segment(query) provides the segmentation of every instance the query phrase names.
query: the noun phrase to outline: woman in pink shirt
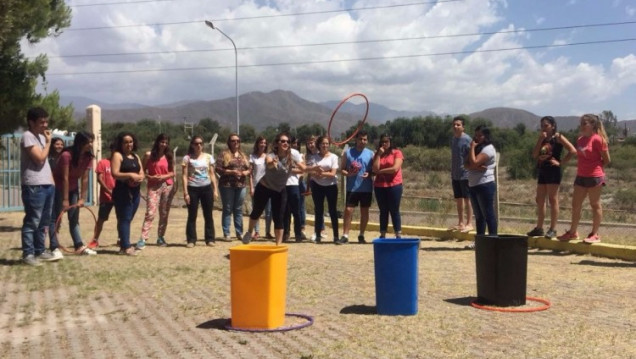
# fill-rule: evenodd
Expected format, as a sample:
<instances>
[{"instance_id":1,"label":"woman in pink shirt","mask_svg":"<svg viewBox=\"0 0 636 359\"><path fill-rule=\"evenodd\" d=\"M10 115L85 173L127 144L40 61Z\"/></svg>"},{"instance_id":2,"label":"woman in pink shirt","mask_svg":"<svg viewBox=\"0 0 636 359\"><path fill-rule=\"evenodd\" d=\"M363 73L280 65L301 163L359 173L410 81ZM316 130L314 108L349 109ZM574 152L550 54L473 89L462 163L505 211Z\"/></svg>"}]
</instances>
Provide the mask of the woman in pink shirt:
<instances>
[{"instance_id":1,"label":"woman in pink shirt","mask_svg":"<svg viewBox=\"0 0 636 359\"><path fill-rule=\"evenodd\" d=\"M173 154L169 147L170 139L166 134L159 134L155 140L151 151L147 152L142 161L147 174L147 205L145 217L142 227L141 237L137 243L136 247L139 251L144 248L156 213L159 209L159 220L157 245L163 247L167 246L164 236L165 235L171 203L174 196L174 183L173 178L175 174L174 169Z\"/></svg>"},{"instance_id":2,"label":"woman in pink shirt","mask_svg":"<svg viewBox=\"0 0 636 359\"><path fill-rule=\"evenodd\" d=\"M568 241L578 239L577 229L581 216L582 204L585 198L589 196L589 201L592 208L593 218L592 231L583 241L587 243L596 243L601 241L598 232L602 216L602 209L600 199L601 189L605 184L604 166L610 163L610 158L608 146L608 139L602 122L596 114L584 114L580 120L580 137L576 140L577 162L577 175L574 184L574 189L572 197L572 220L570 228L567 232L557 238L561 241Z\"/></svg>"},{"instance_id":3,"label":"woman in pink shirt","mask_svg":"<svg viewBox=\"0 0 636 359\"><path fill-rule=\"evenodd\" d=\"M380 238L384 238L386 234L388 226L388 218L390 214L396 238L401 238L401 225L400 204L403 191L402 180L402 166L404 158L402 152L391 144L391 139L388 134L383 134L380 138L378 150L376 152L373 159L373 172L375 176L374 185L374 190L380 213Z\"/></svg>"}]
</instances>

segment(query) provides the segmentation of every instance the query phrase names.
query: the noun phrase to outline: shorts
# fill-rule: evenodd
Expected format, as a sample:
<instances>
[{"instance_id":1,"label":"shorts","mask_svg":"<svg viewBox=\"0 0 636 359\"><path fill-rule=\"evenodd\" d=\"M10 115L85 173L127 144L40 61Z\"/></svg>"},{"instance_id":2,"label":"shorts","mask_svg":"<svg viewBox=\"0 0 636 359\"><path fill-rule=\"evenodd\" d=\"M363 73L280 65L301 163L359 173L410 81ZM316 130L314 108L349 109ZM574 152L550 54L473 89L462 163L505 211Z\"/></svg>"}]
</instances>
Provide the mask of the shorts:
<instances>
[{"instance_id":1,"label":"shorts","mask_svg":"<svg viewBox=\"0 0 636 359\"><path fill-rule=\"evenodd\" d=\"M586 177L576 176L574 183L574 185L586 188L593 188L599 186L605 186L605 178L604 176L598 177Z\"/></svg>"},{"instance_id":2,"label":"shorts","mask_svg":"<svg viewBox=\"0 0 636 359\"><path fill-rule=\"evenodd\" d=\"M464 198L470 198L470 191L468 183L468 182L467 178L466 180L452 180L452 182L453 194L455 199Z\"/></svg>"},{"instance_id":3,"label":"shorts","mask_svg":"<svg viewBox=\"0 0 636 359\"><path fill-rule=\"evenodd\" d=\"M562 172L560 167L554 166L548 166L550 167L539 168L538 175L538 184L560 184L562 179Z\"/></svg>"},{"instance_id":4,"label":"shorts","mask_svg":"<svg viewBox=\"0 0 636 359\"><path fill-rule=\"evenodd\" d=\"M367 208L371 206L372 198L372 192L347 192L346 197L346 207L357 207L359 203L361 207L365 207Z\"/></svg>"},{"instance_id":5,"label":"shorts","mask_svg":"<svg viewBox=\"0 0 636 359\"><path fill-rule=\"evenodd\" d=\"M105 221L107 221L109 217L109 215L114 205L114 202L101 202L99 206L98 215L98 219Z\"/></svg>"}]
</instances>

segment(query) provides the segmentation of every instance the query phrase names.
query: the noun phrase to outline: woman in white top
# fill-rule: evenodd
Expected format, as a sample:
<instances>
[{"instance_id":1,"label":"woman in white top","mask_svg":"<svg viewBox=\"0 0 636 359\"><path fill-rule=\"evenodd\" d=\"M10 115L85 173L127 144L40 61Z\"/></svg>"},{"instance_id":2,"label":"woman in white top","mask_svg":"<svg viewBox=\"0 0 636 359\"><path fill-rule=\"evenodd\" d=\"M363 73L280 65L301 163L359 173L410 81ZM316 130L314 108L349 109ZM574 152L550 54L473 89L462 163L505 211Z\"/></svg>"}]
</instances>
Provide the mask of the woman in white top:
<instances>
[{"instance_id":1,"label":"woman in white top","mask_svg":"<svg viewBox=\"0 0 636 359\"><path fill-rule=\"evenodd\" d=\"M195 246L197 240L196 223L199 201L203 210L204 220L204 238L206 245L213 246L215 241L215 232L212 214L214 199L220 197L214 172L214 167L215 161L212 155L203 152L203 138L200 136L194 136L191 140L188 152L183 158L182 164L184 200L188 208L188 213L186 229L187 247L191 248Z\"/></svg>"},{"instance_id":2,"label":"woman in white top","mask_svg":"<svg viewBox=\"0 0 636 359\"><path fill-rule=\"evenodd\" d=\"M266 169L266 159L268 144L264 136L258 136L255 141L253 151L250 155L249 160L251 166L250 185L250 195L252 198L252 209L254 206L254 193L256 186L260 180L265 175ZM268 200L264 210L265 216L266 233L265 236L266 239L274 239L271 233L272 214L271 209L271 200ZM259 238L259 224L257 220L254 228L254 232L252 236L252 240Z\"/></svg>"},{"instance_id":3,"label":"woman in white top","mask_svg":"<svg viewBox=\"0 0 636 359\"><path fill-rule=\"evenodd\" d=\"M339 240L339 236L337 208L338 189L337 186L337 171L339 167L339 161L337 156L329 151L330 139L326 136L322 136L317 139L317 144L320 151L316 154L309 155L307 163L312 163L311 167L307 167L311 179L310 184L314 203L315 217L315 227L314 231L316 238L316 242L320 242L321 238L320 232L324 225L324 200L327 199L328 208L332 225L335 244L343 244Z\"/></svg>"},{"instance_id":4,"label":"woman in white top","mask_svg":"<svg viewBox=\"0 0 636 359\"><path fill-rule=\"evenodd\" d=\"M476 225L476 234L481 235L485 234L487 225L489 235L497 235L497 218L494 207L494 201L497 190L495 180L494 172L496 164L496 151L492 143L490 130L487 126L480 125L475 130L475 134L468 153L467 164L471 202L474 213Z\"/></svg>"}]
</instances>

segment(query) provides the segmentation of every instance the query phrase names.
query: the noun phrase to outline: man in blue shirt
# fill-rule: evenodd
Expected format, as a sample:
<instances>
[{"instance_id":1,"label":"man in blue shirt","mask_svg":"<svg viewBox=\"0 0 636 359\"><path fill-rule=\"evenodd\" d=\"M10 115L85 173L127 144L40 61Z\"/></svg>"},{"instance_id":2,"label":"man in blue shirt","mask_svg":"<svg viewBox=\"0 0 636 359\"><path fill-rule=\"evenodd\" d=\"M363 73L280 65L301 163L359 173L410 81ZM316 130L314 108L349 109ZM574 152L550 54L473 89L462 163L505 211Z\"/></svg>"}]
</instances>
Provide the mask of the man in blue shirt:
<instances>
[{"instance_id":1,"label":"man in blue shirt","mask_svg":"<svg viewBox=\"0 0 636 359\"><path fill-rule=\"evenodd\" d=\"M335 244L343 244L348 242L348 235L351 225L352 215L355 207L360 206L360 231L358 237L358 243L366 243L364 236L369 217L369 210L372 200L373 185L371 172L374 153L366 147L368 140L368 135L366 131L359 131L356 136L356 145L342 154L341 173L346 179L346 205L343 222L343 235Z\"/></svg>"}]
</instances>

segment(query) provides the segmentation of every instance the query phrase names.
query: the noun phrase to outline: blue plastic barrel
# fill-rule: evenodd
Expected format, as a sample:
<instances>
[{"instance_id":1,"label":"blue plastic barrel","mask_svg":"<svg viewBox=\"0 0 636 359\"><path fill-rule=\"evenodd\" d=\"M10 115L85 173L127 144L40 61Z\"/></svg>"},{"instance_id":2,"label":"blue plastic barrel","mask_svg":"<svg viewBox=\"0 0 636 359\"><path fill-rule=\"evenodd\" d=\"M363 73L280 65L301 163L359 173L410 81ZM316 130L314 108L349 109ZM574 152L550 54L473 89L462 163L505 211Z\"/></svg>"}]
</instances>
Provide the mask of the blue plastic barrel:
<instances>
[{"instance_id":1,"label":"blue plastic barrel","mask_svg":"<svg viewBox=\"0 0 636 359\"><path fill-rule=\"evenodd\" d=\"M381 315L417 315L418 307L418 254L420 242L419 238L404 238L398 239L383 238L373 240L374 252L376 294L376 303L377 313Z\"/></svg>"}]
</instances>

